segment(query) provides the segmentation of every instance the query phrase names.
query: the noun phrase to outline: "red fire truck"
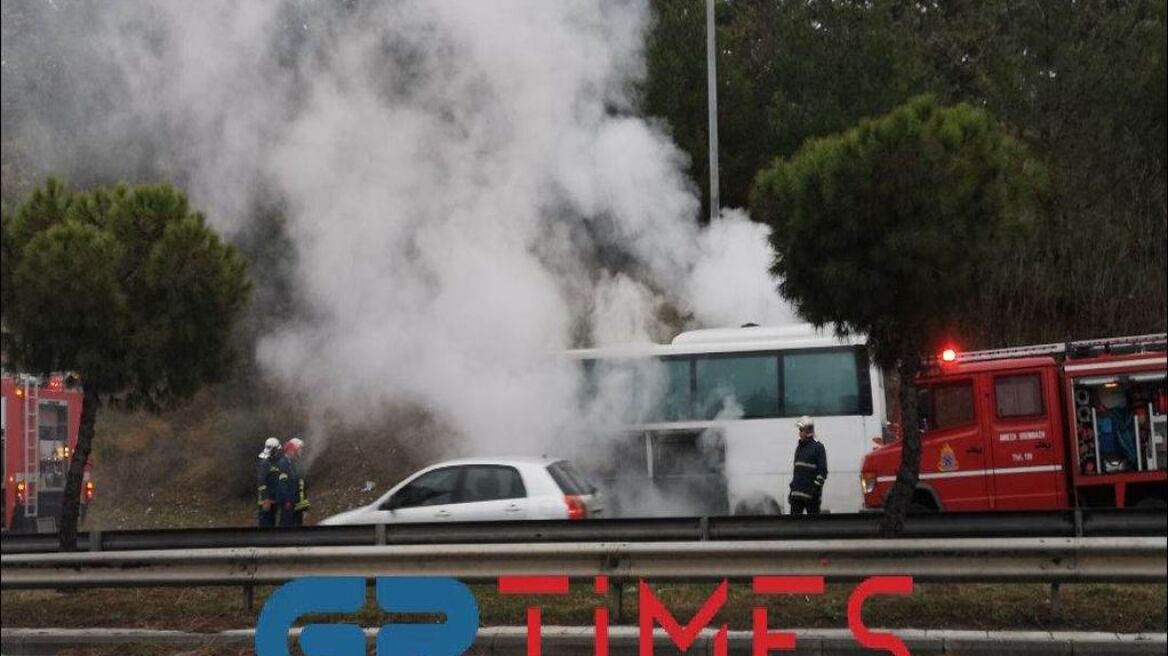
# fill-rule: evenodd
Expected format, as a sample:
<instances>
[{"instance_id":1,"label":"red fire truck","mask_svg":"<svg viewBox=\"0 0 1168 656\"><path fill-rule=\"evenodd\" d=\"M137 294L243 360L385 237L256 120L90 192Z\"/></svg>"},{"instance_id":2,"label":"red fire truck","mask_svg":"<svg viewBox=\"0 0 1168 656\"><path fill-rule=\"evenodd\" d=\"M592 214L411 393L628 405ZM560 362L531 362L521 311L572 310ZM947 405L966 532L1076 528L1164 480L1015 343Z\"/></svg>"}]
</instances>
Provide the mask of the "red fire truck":
<instances>
[{"instance_id":1,"label":"red fire truck","mask_svg":"<svg viewBox=\"0 0 1168 656\"><path fill-rule=\"evenodd\" d=\"M0 425L2 429L3 511L2 523L4 530L51 532L56 530L62 502L69 461L77 442L82 402L82 392L74 377L65 373L41 377L4 372L0 379ZM84 475L82 494L82 514L95 494L94 484L87 469Z\"/></svg>"},{"instance_id":2,"label":"red fire truck","mask_svg":"<svg viewBox=\"0 0 1168 656\"><path fill-rule=\"evenodd\" d=\"M920 476L911 509L916 512L944 511L1059 509L1079 507L1164 507L1168 498L1168 460L1164 448L1168 440L1167 335L1160 334L961 353L948 350L929 364L917 383L922 433ZM892 486L901 458L901 443L881 444L863 458L861 478L865 509L879 509Z\"/></svg>"}]
</instances>

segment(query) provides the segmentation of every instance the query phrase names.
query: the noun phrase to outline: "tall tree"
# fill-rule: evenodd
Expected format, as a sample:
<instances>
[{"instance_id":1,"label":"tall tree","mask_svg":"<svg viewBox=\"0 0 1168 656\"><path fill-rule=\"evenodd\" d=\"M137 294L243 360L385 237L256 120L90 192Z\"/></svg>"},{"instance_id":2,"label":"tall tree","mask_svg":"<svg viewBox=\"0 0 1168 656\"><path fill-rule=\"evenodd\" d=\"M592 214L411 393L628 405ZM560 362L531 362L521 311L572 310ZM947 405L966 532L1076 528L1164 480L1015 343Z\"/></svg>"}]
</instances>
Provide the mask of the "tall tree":
<instances>
[{"instance_id":1,"label":"tall tree","mask_svg":"<svg viewBox=\"0 0 1168 656\"><path fill-rule=\"evenodd\" d=\"M650 72L640 89L641 103L647 113L666 119L673 140L690 156L689 169L690 178L700 192L703 210L699 216L708 218L709 190L706 54L706 23L705 0L652 0L654 21L646 36L646 60Z\"/></svg>"},{"instance_id":2,"label":"tall tree","mask_svg":"<svg viewBox=\"0 0 1168 656\"><path fill-rule=\"evenodd\" d=\"M83 402L78 441L70 462L60 524L61 548L75 549L82 475L92 449L97 411L102 400L114 398L128 406L161 411L189 398L202 386L223 376L232 360L231 333L251 291L243 257L208 226L202 214L191 209L185 194L167 185L113 188L75 194L54 178L33 193L3 225L4 274L1 289L6 351L15 365L31 372L71 371L80 374Z\"/></svg>"},{"instance_id":3,"label":"tall tree","mask_svg":"<svg viewBox=\"0 0 1168 656\"><path fill-rule=\"evenodd\" d=\"M970 302L999 261L1007 258L1032 219L1032 204L1043 184L1042 168L985 112L964 104L943 108L932 96L921 96L879 119L867 120L841 134L810 141L789 160L779 160L759 175L752 198L757 218L771 225L776 258L772 271L782 278L781 293L794 303L801 315L817 325L832 324L838 332L865 334L875 363L899 374L903 440L902 463L888 502L883 534L899 534L919 474L920 441L914 381L921 367L921 352L934 352L951 332L970 322Z\"/></svg>"},{"instance_id":4,"label":"tall tree","mask_svg":"<svg viewBox=\"0 0 1168 656\"><path fill-rule=\"evenodd\" d=\"M1168 176L1165 172L1166 0L1085 1L1069 3L961 2L735 0L719 2L720 192L725 205L744 206L754 175L774 157L791 157L806 140L847 130L865 117L883 115L919 93L933 93L944 104L966 103L989 110L1048 168L1051 191L1031 241L1022 245L970 303L1001 319L973 326L962 337L969 346L986 347L1061 339L1163 331L1168 322ZM653 3L658 16L650 35L643 110L668 122L680 146L691 155L691 177L702 190L706 187L705 81L700 0Z\"/></svg>"},{"instance_id":5,"label":"tall tree","mask_svg":"<svg viewBox=\"0 0 1168 656\"><path fill-rule=\"evenodd\" d=\"M806 138L844 130L863 117L885 113L914 94L929 89L923 80L928 72L910 41L911 34L896 21L893 0L859 3L752 0L729 2L717 2L720 196L725 206L746 207L754 174L776 155L792 155ZM655 21L647 36L648 76L642 88L642 108L648 114L666 120L678 145L691 156L690 174L708 203L707 115L704 0L658 0L653 3Z\"/></svg>"},{"instance_id":6,"label":"tall tree","mask_svg":"<svg viewBox=\"0 0 1168 656\"><path fill-rule=\"evenodd\" d=\"M936 70L934 87L944 102L970 101L994 113L1047 164L1052 185L1046 220L1037 239L1026 245L1002 271L1014 284L987 290L980 302L984 312L1007 314L1005 320L982 325L970 338L987 345L1163 331L1168 307L1168 253L1162 246L1168 235L1165 163L1165 0L1087 1L1073 3L941 3L932 11L916 14L912 29Z\"/></svg>"}]
</instances>

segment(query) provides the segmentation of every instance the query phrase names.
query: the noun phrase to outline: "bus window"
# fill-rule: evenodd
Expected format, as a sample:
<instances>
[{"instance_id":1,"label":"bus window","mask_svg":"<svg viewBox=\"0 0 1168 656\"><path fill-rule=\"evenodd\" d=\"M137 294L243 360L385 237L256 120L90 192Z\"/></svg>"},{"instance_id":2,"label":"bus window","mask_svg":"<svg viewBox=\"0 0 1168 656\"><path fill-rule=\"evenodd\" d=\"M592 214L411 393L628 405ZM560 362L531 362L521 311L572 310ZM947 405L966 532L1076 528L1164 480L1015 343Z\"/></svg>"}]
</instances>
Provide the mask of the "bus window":
<instances>
[{"instance_id":1,"label":"bus window","mask_svg":"<svg viewBox=\"0 0 1168 656\"><path fill-rule=\"evenodd\" d=\"M857 414L861 412L859 375L855 351L845 350L806 353L783 354L783 401L784 413L788 416L808 415L815 416Z\"/></svg>"},{"instance_id":2,"label":"bus window","mask_svg":"<svg viewBox=\"0 0 1168 656\"><path fill-rule=\"evenodd\" d=\"M652 412L650 419L654 421L671 421L686 420L692 418L691 387L691 359L669 358L660 361L662 365L663 387L663 397L660 404Z\"/></svg>"},{"instance_id":3,"label":"bus window","mask_svg":"<svg viewBox=\"0 0 1168 656\"><path fill-rule=\"evenodd\" d=\"M696 365L697 398L700 405L700 419L714 419L723 411L725 399L731 398L742 408L742 419L773 417L779 416L778 370L778 358L773 353L738 357L724 357L710 356L697 358Z\"/></svg>"},{"instance_id":4,"label":"bus window","mask_svg":"<svg viewBox=\"0 0 1168 656\"><path fill-rule=\"evenodd\" d=\"M582 362L582 380L579 403L581 408L589 408L598 403L621 414L622 423L632 423L689 420L692 416L691 385L691 360L683 358L638 360L625 359L601 360L586 360Z\"/></svg>"}]
</instances>

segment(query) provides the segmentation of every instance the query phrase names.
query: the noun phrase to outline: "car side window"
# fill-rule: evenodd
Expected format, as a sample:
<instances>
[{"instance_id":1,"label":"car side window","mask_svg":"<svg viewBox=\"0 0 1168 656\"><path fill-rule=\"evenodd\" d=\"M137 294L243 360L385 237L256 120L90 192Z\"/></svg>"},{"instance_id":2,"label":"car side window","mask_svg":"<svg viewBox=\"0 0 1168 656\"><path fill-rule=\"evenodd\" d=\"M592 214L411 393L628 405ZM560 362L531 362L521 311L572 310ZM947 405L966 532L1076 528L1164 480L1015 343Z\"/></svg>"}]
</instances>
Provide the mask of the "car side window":
<instances>
[{"instance_id":1,"label":"car side window","mask_svg":"<svg viewBox=\"0 0 1168 656\"><path fill-rule=\"evenodd\" d=\"M459 476L463 468L457 467L449 467L429 472L425 474L408 484L394 495L392 505L397 508L405 508L418 507L456 503L456 493Z\"/></svg>"},{"instance_id":2,"label":"car side window","mask_svg":"<svg viewBox=\"0 0 1168 656\"><path fill-rule=\"evenodd\" d=\"M465 467L466 472L462 484L462 492L459 496L462 501L469 502L477 502L526 497L526 492L522 479L516 468L507 466L475 465Z\"/></svg>"}]
</instances>

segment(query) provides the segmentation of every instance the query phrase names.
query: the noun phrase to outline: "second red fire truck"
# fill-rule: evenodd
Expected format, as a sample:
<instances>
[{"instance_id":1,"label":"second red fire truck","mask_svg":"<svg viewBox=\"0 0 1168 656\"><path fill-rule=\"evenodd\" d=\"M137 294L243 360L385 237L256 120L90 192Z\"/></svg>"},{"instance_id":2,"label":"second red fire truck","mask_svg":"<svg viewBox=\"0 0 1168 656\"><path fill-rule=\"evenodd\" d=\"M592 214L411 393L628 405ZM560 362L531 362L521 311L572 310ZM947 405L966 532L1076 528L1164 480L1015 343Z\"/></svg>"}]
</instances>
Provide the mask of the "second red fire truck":
<instances>
[{"instance_id":1,"label":"second red fire truck","mask_svg":"<svg viewBox=\"0 0 1168 656\"><path fill-rule=\"evenodd\" d=\"M51 532L57 529L70 458L77 442L83 393L73 377L67 374L58 374L42 377L4 372L0 379L0 424L2 439L0 466L4 476L2 525L5 530ZM83 514L96 493L88 469L84 475L81 497Z\"/></svg>"},{"instance_id":2,"label":"second red fire truck","mask_svg":"<svg viewBox=\"0 0 1168 656\"><path fill-rule=\"evenodd\" d=\"M1168 497L1168 403L1166 334L959 353L947 350L917 381L922 437L919 483L912 501L913 511L1037 510L1082 507L1165 507ZM864 457L861 477L865 508L880 509L894 481L901 457L900 442L881 445Z\"/></svg>"}]
</instances>

